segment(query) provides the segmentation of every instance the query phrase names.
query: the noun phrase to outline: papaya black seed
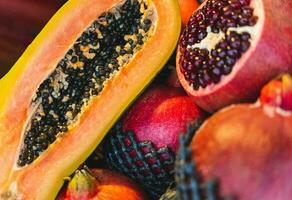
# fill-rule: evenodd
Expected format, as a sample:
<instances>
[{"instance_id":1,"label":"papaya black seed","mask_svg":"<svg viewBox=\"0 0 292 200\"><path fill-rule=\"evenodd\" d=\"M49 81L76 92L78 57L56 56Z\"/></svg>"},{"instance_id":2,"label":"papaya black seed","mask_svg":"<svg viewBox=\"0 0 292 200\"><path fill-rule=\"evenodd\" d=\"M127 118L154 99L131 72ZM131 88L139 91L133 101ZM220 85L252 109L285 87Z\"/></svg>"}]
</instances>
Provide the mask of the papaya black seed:
<instances>
[{"instance_id":1,"label":"papaya black seed","mask_svg":"<svg viewBox=\"0 0 292 200\"><path fill-rule=\"evenodd\" d=\"M112 74L125 64L123 56L132 56L139 46L143 45L144 41L149 35L148 31L153 24L147 17L147 10L140 9L143 3L144 8L149 8L146 4L137 0L127 0L118 8L114 8L98 17L81 35L67 52L57 65L55 69L40 85L32 102L39 106L33 114L24 137L24 142L18 158L17 165L21 167L29 164L32 162L55 141L58 136L68 131L68 126L75 122L83 107L89 103L92 97L100 94L104 87L104 82L111 77ZM137 35L138 41L126 40L124 36L129 36ZM144 33L140 34L138 29L143 29ZM130 43L130 48L124 46ZM114 15L117 11L120 14Z\"/></svg>"}]
</instances>

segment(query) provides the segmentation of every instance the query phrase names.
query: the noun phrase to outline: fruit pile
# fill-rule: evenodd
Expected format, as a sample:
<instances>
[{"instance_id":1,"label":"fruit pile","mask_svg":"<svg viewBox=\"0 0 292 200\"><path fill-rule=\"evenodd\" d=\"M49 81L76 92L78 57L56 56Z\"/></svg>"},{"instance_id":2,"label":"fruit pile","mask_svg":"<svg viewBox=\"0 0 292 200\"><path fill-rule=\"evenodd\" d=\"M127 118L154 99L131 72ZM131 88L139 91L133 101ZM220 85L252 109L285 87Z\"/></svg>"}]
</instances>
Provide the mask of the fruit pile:
<instances>
[{"instance_id":1,"label":"fruit pile","mask_svg":"<svg viewBox=\"0 0 292 200\"><path fill-rule=\"evenodd\" d=\"M1 73L7 73L0 81L0 199L31 199L88 200L92 199L165 200L188 199L205 200L289 200L292 195L291 169L292 135L292 45L292 17L290 0L277 1L267 0L111 0L71 0L52 4L47 1L40 2L29 0L26 6L18 0L14 0L5 6L15 9L10 14L0 2L1 17L8 20L18 18L20 12L28 15L14 27L4 20L5 28L0 30L4 47L0 53ZM4 70L18 53L32 39L34 31L38 31L42 25L64 2L62 7L51 19L29 46L8 73Z\"/></svg>"}]
</instances>

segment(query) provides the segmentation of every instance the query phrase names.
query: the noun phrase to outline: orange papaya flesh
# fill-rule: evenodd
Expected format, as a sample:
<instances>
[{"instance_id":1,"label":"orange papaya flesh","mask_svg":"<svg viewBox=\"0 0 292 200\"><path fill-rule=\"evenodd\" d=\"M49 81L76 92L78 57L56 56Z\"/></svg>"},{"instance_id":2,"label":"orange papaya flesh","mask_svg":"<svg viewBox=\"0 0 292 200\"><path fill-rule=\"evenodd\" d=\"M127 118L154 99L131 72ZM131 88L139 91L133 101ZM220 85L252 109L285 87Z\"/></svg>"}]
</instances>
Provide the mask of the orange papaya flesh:
<instances>
[{"instance_id":1,"label":"orange papaya flesh","mask_svg":"<svg viewBox=\"0 0 292 200\"><path fill-rule=\"evenodd\" d=\"M63 182L63 178L71 174L94 150L110 128L122 113L136 97L151 81L167 61L175 47L180 33L180 16L178 2L173 0L71 0L64 5L49 22L8 73L0 81L0 194L2 198L40 199L54 199Z\"/></svg>"}]
</instances>

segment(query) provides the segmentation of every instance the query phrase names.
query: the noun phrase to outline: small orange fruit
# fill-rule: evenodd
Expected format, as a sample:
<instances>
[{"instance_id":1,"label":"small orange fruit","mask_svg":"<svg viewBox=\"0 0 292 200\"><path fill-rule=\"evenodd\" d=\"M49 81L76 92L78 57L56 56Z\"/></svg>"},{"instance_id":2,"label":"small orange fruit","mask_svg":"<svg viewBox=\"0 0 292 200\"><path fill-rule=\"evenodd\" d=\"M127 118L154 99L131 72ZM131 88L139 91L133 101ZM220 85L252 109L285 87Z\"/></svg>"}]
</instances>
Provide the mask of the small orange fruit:
<instances>
[{"instance_id":1,"label":"small orange fruit","mask_svg":"<svg viewBox=\"0 0 292 200\"><path fill-rule=\"evenodd\" d=\"M86 168L86 169L77 170L74 175L72 179L67 186L62 189L56 200L119 200L123 199L132 200L143 200L147 199L145 195L141 189L137 187L137 184L130 179L116 172L111 171L104 169L90 169Z\"/></svg>"},{"instance_id":2,"label":"small orange fruit","mask_svg":"<svg viewBox=\"0 0 292 200\"><path fill-rule=\"evenodd\" d=\"M200 6L198 5L200 5L198 0L179 0L180 9L181 9L182 22L183 26L185 26L189 20L189 19L194 11Z\"/></svg>"}]
</instances>

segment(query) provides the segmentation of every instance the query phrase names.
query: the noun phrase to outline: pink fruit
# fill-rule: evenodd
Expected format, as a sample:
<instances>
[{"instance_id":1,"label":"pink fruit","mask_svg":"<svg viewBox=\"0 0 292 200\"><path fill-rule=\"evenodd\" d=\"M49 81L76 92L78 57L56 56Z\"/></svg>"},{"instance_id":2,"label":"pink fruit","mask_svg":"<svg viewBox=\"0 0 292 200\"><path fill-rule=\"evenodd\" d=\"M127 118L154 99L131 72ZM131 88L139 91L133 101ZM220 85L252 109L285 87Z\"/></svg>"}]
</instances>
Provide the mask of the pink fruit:
<instances>
[{"instance_id":1,"label":"pink fruit","mask_svg":"<svg viewBox=\"0 0 292 200\"><path fill-rule=\"evenodd\" d=\"M182 85L187 92L199 106L207 111L212 112L218 109L231 104L246 101L254 100L264 84L282 72L292 71L292 24L290 19L292 18L292 12L288 11L292 8L292 2L288 0L281 1L267 0L206 0L193 15L188 23L187 27L184 31L180 40L177 55L177 72Z\"/></svg>"},{"instance_id":2,"label":"pink fruit","mask_svg":"<svg viewBox=\"0 0 292 200\"><path fill-rule=\"evenodd\" d=\"M133 131L136 137L138 142L146 141L150 141L155 144L156 148L160 148L166 146L170 147L175 153L178 146L178 138L179 134L185 132L187 124L203 118L203 114L200 110L183 91L182 89L159 85L151 88L146 93L142 95L125 116L122 121L122 127L123 131Z\"/></svg>"},{"instance_id":3,"label":"pink fruit","mask_svg":"<svg viewBox=\"0 0 292 200\"><path fill-rule=\"evenodd\" d=\"M218 178L222 195L234 195L241 200L257 200L261 199L270 200L277 200L275 199L287 200L291 199L292 193L291 175L292 161L291 157L292 151L292 114L291 110L287 110L280 107L281 105L260 101L255 104L246 104L231 106L218 112L206 121L196 133L191 143L192 158L196 163L198 170L206 180L211 179ZM285 95L276 97L285 99ZM289 98L289 104L291 105L292 101Z\"/></svg>"},{"instance_id":4,"label":"pink fruit","mask_svg":"<svg viewBox=\"0 0 292 200\"><path fill-rule=\"evenodd\" d=\"M107 141L104 146L106 148L107 160L110 167L125 174L135 180L144 187L147 192L155 199L162 195L170 183L174 181L174 166L175 156L178 146L178 139L180 134L185 132L188 123L199 123L204 117L204 113L195 105L187 94L180 88L176 88L168 86L158 85L153 85L139 98L124 116L116 127L108 136Z\"/></svg>"}]
</instances>

